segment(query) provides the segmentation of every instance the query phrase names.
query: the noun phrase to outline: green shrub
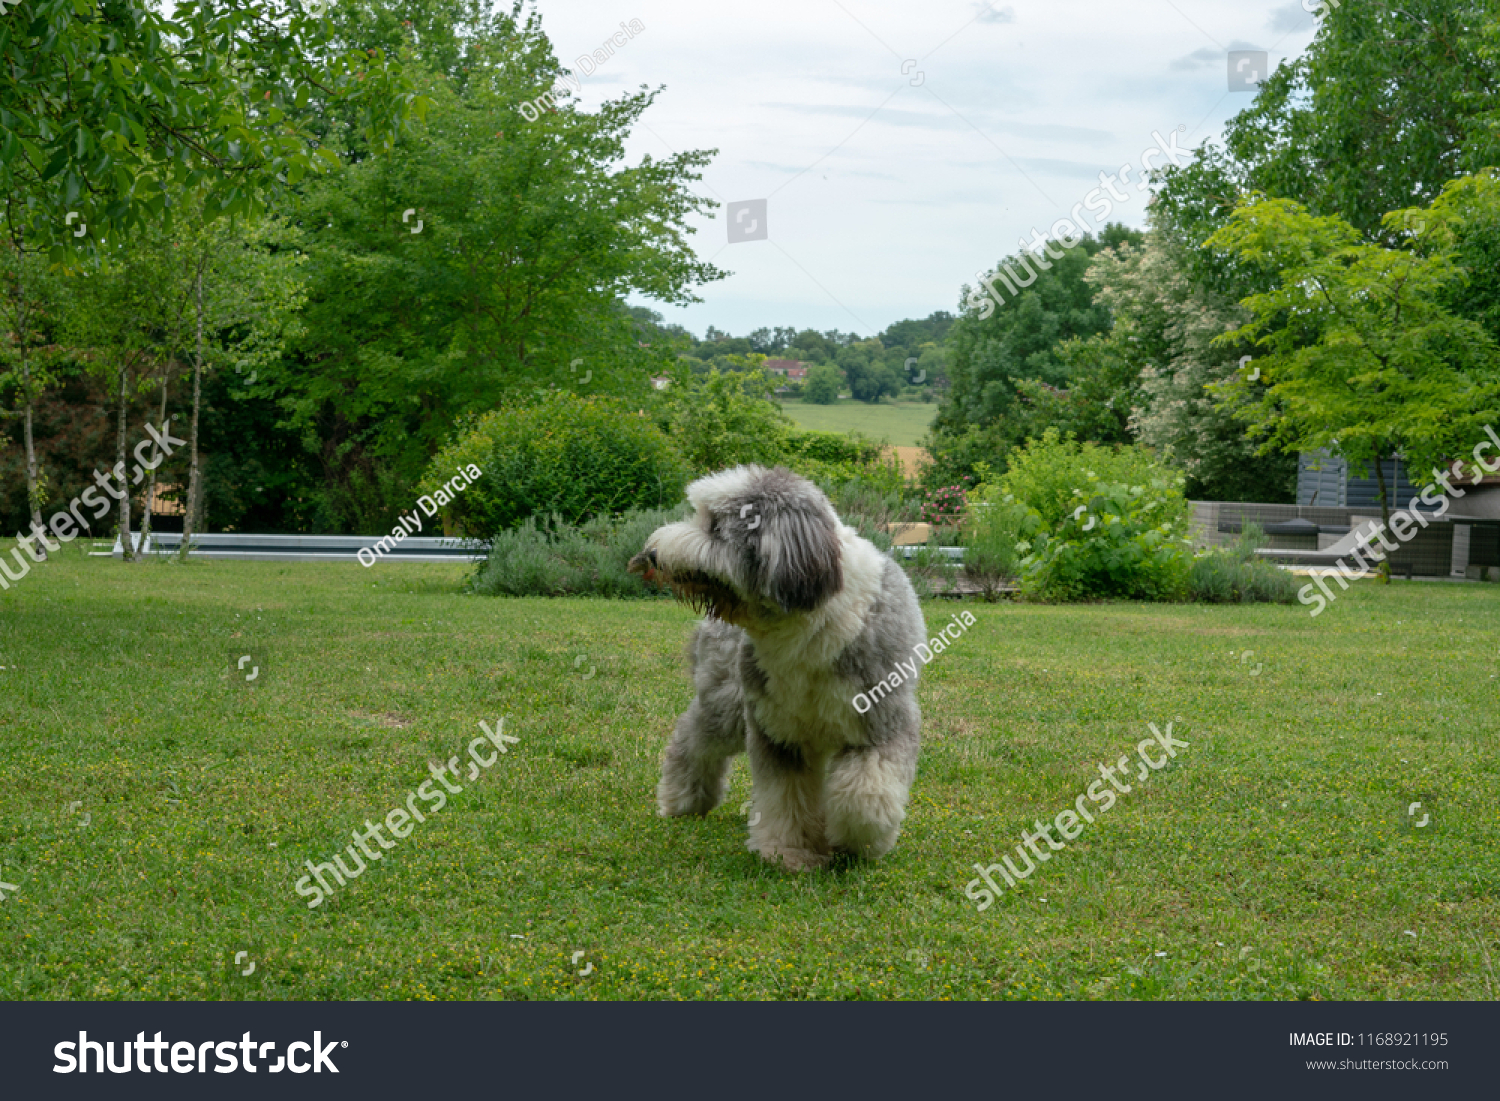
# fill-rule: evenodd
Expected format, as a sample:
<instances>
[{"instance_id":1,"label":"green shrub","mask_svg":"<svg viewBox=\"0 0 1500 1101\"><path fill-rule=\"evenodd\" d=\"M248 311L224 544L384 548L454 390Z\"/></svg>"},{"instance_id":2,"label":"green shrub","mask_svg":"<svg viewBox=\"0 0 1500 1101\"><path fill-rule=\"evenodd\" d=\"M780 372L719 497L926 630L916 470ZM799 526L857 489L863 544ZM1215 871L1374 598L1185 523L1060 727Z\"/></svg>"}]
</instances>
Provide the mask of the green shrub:
<instances>
[{"instance_id":1,"label":"green shrub","mask_svg":"<svg viewBox=\"0 0 1500 1101\"><path fill-rule=\"evenodd\" d=\"M684 518L686 509L670 510L633 510L618 518L596 517L580 525L570 524L556 514L539 526L535 517L528 517L520 526L497 534L471 588L477 592L490 595L531 596L593 595L616 598L643 598L662 595L663 589L627 572L628 561L643 548L649 535L661 525Z\"/></svg>"},{"instance_id":2,"label":"green shrub","mask_svg":"<svg viewBox=\"0 0 1500 1101\"><path fill-rule=\"evenodd\" d=\"M456 534L485 539L522 523L528 517L558 514L570 524L635 508L662 508L680 502L688 472L666 434L619 399L549 392L526 406L496 410L481 416L465 434L435 457L418 490L432 496L457 467L474 464L483 474L443 509Z\"/></svg>"},{"instance_id":3,"label":"green shrub","mask_svg":"<svg viewBox=\"0 0 1500 1101\"><path fill-rule=\"evenodd\" d=\"M1298 587L1290 574L1258 556L1255 551L1264 542L1260 528L1247 524L1244 533L1231 547L1211 550L1194 559L1189 576L1189 586L1192 597L1196 600L1213 603L1292 603Z\"/></svg>"},{"instance_id":4,"label":"green shrub","mask_svg":"<svg viewBox=\"0 0 1500 1101\"><path fill-rule=\"evenodd\" d=\"M1045 530L1054 531L1079 505L1075 491L1093 482L1104 484L1147 485L1156 480L1170 479L1175 476L1147 450L1136 446L1108 447L1089 441L1080 443L1070 436L1063 438L1055 428L1048 428L1041 439L1032 439L1009 453L1006 472L999 479L1000 488L1027 507L1036 510ZM1182 500L1180 491L1175 495Z\"/></svg>"},{"instance_id":5,"label":"green shrub","mask_svg":"<svg viewBox=\"0 0 1500 1101\"><path fill-rule=\"evenodd\" d=\"M787 439L795 430L794 423L771 398L774 382L764 372L724 373L714 370L706 376L692 376L679 370L666 393L667 422L672 441L695 476L742 464L755 463L771 466L782 460Z\"/></svg>"},{"instance_id":6,"label":"green shrub","mask_svg":"<svg viewBox=\"0 0 1500 1101\"><path fill-rule=\"evenodd\" d=\"M855 484L870 487L882 494L899 497L905 493L907 480L899 462L894 453L861 463L845 462L831 463L790 455L784 462L790 469L816 483L828 493L846 484Z\"/></svg>"},{"instance_id":7,"label":"green shrub","mask_svg":"<svg viewBox=\"0 0 1500 1101\"><path fill-rule=\"evenodd\" d=\"M1017 577L1019 564L1023 556L1019 546L1035 534L1041 525L1037 514L1014 500L988 499L990 492L975 492L969 502L962 531L962 543L964 547L963 573L966 579L980 588L984 600L994 602L1003 583Z\"/></svg>"},{"instance_id":8,"label":"green shrub","mask_svg":"<svg viewBox=\"0 0 1500 1101\"><path fill-rule=\"evenodd\" d=\"M841 520L883 551L888 551L892 545L891 525L916 522L921 501L902 483L892 485L883 480L857 475L841 482L823 481L819 482Z\"/></svg>"},{"instance_id":9,"label":"green shrub","mask_svg":"<svg viewBox=\"0 0 1500 1101\"><path fill-rule=\"evenodd\" d=\"M1034 543L1022 542L1019 549L1030 553L1019 563L1024 594L1038 599L1064 601L1110 598L1172 600L1186 597L1191 557L1187 518L1188 506L1182 495L1182 475L1155 478L1145 485L1101 482L1094 476L1072 494L1073 510L1049 530L1040 531Z\"/></svg>"},{"instance_id":10,"label":"green shrub","mask_svg":"<svg viewBox=\"0 0 1500 1101\"><path fill-rule=\"evenodd\" d=\"M798 430L790 433L784 440L784 461L801 458L827 463L840 463L863 464L878 461L883 453L882 445L855 432L843 433L807 430Z\"/></svg>"}]
</instances>

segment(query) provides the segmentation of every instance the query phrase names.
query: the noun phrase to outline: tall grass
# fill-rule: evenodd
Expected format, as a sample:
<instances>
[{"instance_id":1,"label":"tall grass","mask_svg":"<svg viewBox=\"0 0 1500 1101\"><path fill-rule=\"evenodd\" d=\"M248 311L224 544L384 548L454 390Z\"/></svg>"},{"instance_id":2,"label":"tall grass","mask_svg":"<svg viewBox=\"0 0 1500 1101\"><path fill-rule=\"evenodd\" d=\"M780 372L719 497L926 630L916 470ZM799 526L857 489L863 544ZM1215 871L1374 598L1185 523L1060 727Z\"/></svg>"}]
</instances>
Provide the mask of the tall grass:
<instances>
[{"instance_id":1,"label":"tall grass","mask_svg":"<svg viewBox=\"0 0 1500 1101\"><path fill-rule=\"evenodd\" d=\"M602 597L645 598L660 595L666 590L626 571L630 559L643 548L649 535L660 526L684 518L685 508L666 510L631 510L619 518L597 517L579 525L569 524L556 513L539 525L536 517L529 517L518 527L495 535L488 557L471 584L474 592L492 595L525 596L593 595Z\"/></svg>"},{"instance_id":2,"label":"tall grass","mask_svg":"<svg viewBox=\"0 0 1500 1101\"><path fill-rule=\"evenodd\" d=\"M1194 559L1190 570L1189 587L1193 599L1210 603L1291 603L1295 597L1297 584L1290 574L1258 556L1256 550L1266 543L1262 528L1248 523L1241 536L1231 547L1216 549Z\"/></svg>"}]
</instances>

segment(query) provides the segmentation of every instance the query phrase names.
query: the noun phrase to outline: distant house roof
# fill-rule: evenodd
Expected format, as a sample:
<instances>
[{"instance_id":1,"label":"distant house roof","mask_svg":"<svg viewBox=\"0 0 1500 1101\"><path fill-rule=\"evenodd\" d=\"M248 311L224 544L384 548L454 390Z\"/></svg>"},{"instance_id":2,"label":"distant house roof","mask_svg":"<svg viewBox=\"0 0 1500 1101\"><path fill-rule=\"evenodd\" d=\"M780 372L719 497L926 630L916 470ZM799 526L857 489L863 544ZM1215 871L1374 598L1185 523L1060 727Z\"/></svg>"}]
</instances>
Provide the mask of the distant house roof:
<instances>
[{"instance_id":1,"label":"distant house roof","mask_svg":"<svg viewBox=\"0 0 1500 1101\"><path fill-rule=\"evenodd\" d=\"M806 367L799 361L791 359L768 359L761 365L767 371L793 379L805 378L807 371Z\"/></svg>"},{"instance_id":2,"label":"distant house roof","mask_svg":"<svg viewBox=\"0 0 1500 1101\"><path fill-rule=\"evenodd\" d=\"M650 380L655 390L662 390L666 388L670 385L671 379L665 376L653 377Z\"/></svg>"}]
</instances>

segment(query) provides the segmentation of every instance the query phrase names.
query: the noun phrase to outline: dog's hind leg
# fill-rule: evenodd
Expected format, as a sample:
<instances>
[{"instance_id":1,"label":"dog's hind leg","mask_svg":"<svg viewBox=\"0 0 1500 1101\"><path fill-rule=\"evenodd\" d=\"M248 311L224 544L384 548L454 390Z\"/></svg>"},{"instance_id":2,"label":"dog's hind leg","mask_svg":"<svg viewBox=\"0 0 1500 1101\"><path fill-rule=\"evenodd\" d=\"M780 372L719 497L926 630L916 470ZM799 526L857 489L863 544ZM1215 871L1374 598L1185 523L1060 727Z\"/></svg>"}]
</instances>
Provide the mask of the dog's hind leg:
<instances>
[{"instance_id":1,"label":"dog's hind leg","mask_svg":"<svg viewBox=\"0 0 1500 1101\"><path fill-rule=\"evenodd\" d=\"M747 742L753 785L752 812L748 847L771 863L780 863L790 870L821 868L829 863L820 800L823 761L810 759L802 747L772 742L751 722Z\"/></svg>"},{"instance_id":2,"label":"dog's hind leg","mask_svg":"<svg viewBox=\"0 0 1500 1101\"><path fill-rule=\"evenodd\" d=\"M728 767L734 755L746 749L743 694L737 672L742 635L737 629L712 620L703 622L694 636L692 652L697 695L687 712L680 716L664 755L662 775L656 792L660 815L667 816L705 815L721 803L726 792Z\"/></svg>"},{"instance_id":3,"label":"dog's hind leg","mask_svg":"<svg viewBox=\"0 0 1500 1101\"><path fill-rule=\"evenodd\" d=\"M829 842L835 849L874 859L890 851L896 845L915 771L919 741L914 723L909 733L873 746L850 746L839 753L831 763L824 787L824 805Z\"/></svg>"}]
</instances>

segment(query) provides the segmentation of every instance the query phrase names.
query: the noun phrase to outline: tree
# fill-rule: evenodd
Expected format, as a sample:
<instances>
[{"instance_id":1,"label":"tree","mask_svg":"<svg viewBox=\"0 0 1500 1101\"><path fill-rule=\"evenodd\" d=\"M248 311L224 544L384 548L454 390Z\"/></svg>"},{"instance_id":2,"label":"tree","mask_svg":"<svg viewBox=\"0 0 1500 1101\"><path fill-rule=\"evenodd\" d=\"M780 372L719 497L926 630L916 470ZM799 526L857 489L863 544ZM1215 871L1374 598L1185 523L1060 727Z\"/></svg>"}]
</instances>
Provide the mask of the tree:
<instances>
[{"instance_id":1,"label":"tree","mask_svg":"<svg viewBox=\"0 0 1500 1101\"><path fill-rule=\"evenodd\" d=\"M561 90L555 108L528 122L517 108L560 82L562 73L540 28L529 22L487 31L474 40L468 80L461 88L441 75L415 77L432 104L422 128L400 139L390 156L355 163L343 174L313 182L295 210L309 256L306 335L268 381L287 409L289 427L309 442L327 471L329 510L346 526L378 531L405 504L427 461L463 417L479 414L531 389L552 387L645 400L650 377L669 372L677 357L670 344L645 340L622 302L630 295L679 304L697 300L691 288L724 274L696 258L688 243L687 219L716 205L689 189L710 154L692 151L626 164L625 141L656 93L631 93L586 114Z\"/></svg>"},{"instance_id":2,"label":"tree","mask_svg":"<svg viewBox=\"0 0 1500 1101\"><path fill-rule=\"evenodd\" d=\"M1080 423L1074 429L1081 437L1106 441L1132 438L1156 450L1185 471L1189 497L1212 500L1282 502L1295 500L1296 456L1283 453L1260 455L1233 410L1247 399L1228 399L1217 385L1237 375L1240 356L1252 347L1216 345L1215 338L1247 321L1248 313L1224 293L1194 278L1193 261L1198 250L1184 247L1177 236L1156 226L1159 211L1152 206L1152 228L1142 245L1100 252L1087 276L1097 288L1097 298L1111 310L1112 327L1108 336L1080 342L1081 359L1094 369L1075 369L1069 393L1094 388L1095 400L1107 406L1099 415L1120 434L1112 437L1103 427Z\"/></svg>"},{"instance_id":3,"label":"tree","mask_svg":"<svg viewBox=\"0 0 1500 1101\"><path fill-rule=\"evenodd\" d=\"M0 42L0 187L6 228L13 241L48 249L55 261L74 264L100 243L169 215L168 189L205 190L207 209L216 213L249 214L284 186L338 160L320 141L317 126L338 99L374 146L386 147L409 115L425 107L383 52L329 49L326 23L295 0L263 0L248 6L225 0L181 0L167 19L144 0L105 0L97 6L68 0L24 0L5 15Z\"/></svg>"},{"instance_id":4,"label":"tree","mask_svg":"<svg viewBox=\"0 0 1500 1101\"><path fill-rule=\"evenodd\" d=\"M1136 357L1109 335L1101 334L1085 339L1075 338L1059 343L1053 351L1068 373L1067 387L1055 387L1038 380L1016 380L1019 401L1004 423L1007 437L1016 445L1051 428L1083 440L1106 444L1121 444L1133 442L1127 426L1128 416L1138 394L1137 382L1141 369Z\"/></svg>"},{"instance_id":5,"label":"tree","mask_svg":"<svg viewBox=\"0 0 1500 1101\"><path fill-rule=\"evenodd\" d=\"M30 256L7 241L0 245L0 278L5 281L0 301L0 368L0 390L13 390L18 409L0 410L0 417L21 419L28 514L34 529L41 525L41 508L47 501L46 477L39 464L34 436L38 400L54 379L51 357L47 352L49 331L57 324L58 280L37 257ZM34 543L40 554L45 555L45 543Z\"/></svg>"},{"instance_id":6,"label":"tree","mask_svg":"<svg viewBox=\"0 0 1500 1101\"><path fill-rule=\"evenodd\" d=\"M949 370L951 389L933 424L937 436L957 436L969 425L984 428L1007 416L1017 399L1016 379L1033 379L1057 387L1067 384L1068 368L1053 352L1059 341L1101 333L1109 329L1109 310L1094 300L1093 288L1083 279L1092 257L1105 247L1141 238L1139 234L1119 226L1107 226L1099 238L1086 235L1080 243L1049 258L1024 252L1007 260L1019 281L1023 270L1033 277L1018 294L1008 297L1004 285L997 286L1003 301L987 310L979 307L979 291L969 295L969 311L954 322L948 341L952 354Z\"/></svg>"},{"instance_id":7,"label":"tree","mask_svg":"<svg viewBox=\"0 0 1500 1101\"><path fill-rule=\"evenodd\" d=\"M1251 339L1270 353L1255 360L1261 375L1260 398L1239 412L1272 446L1292 451L1329 448L1359 468L1375 467L1384 522L1389 523L1390 501L1379 459L1399 454L1413 470L1445 464L1465 452L1484 425L1500 415L1500 346L1481 324L1455 314L1443 303L1453 287L1466 279L1455 248L1468 221L1500 213L1500 179L1488 172L1450 182L1432 207L1392 211L1382 221L1381 236L1405 238L1406 248L1363 241L1357 229L1337 216L1317 217L1292 200L1256 197L1242 205L1208 244L1229 250L1246 263L1277 272L1276 286L1243 302L1252 319L1217 340L1224 345ZM1225 388L1232 394L1254 392L1254 383L1243 377Z\"/></svg>"},{"instance_id":8,"label":"tree","mask_svg":"<svg viewBox=\"0 0 1500 1101\"><path fill-rule=\"evenodd\" d=\"M203 525L205 513L200 441L205 371L228 365L247 386L265 392L269 387L255 387L260 374L272 371L287 344L302 334L300 311L306 295L298 270L306 257L293 247L299 238L284 225L264 218L238 224L210 223L201 219L181 241L180 263L185 265L191 292L193 391L188 443L189 465L181 555L186 560L194 532Z\"/></svg>"},{"instance_id":9,"label":"tree","mask_svg":"<svg viewBox=\"0 0 1500 1101\"><path fill-rule=\"evenodd\" d=\"M848 345L838 351L835 361L847 378L852 396L857 400L872 403L878 402L882 396L900 394L901 381L899 374L883 361L884 348L877 339Z\"/></svg>"},{"instance_id":10,"label":"tree","mask_svg":"<svg viewBox=\"0 0 1500 1101\"><path fill-rule=\"evenodd\" d=\"M965 288L967 311L953 322L946 339L948 390L929 431L927 446L934 459L926 475L933 484L944 484L973 473L980 461L1002 469L1006 452L1046 426L1047 417L1070 408L1064 394L1073 372L1084 363L1072 352L1067 360L1058 352L1069 340L1103 334L1110 327L1109 309L1095 299L1094 287L1084 279L1092 259L1103 249L1141 241L1139 232L1111 223L1096 237L1086 235L1073 247L1038 256L1025 251L999 265L1013 282L1028 281L1012 295L996 275L989 280L1001 300L998 305L981 289ZM1082 425L1069 412L1070 427Z\"/></svg>"},{"instance_id":11,"label":"tree","mask_svg":"<svg viewBox=\"0 0 1500 1101\"><path fill-rule=\"evenodd\" d=\"M789 327L778 327L774 329L763 327L749 333L748 340L752 350L769 356L777 356L784 352L796 335L796 330Z\"/></svg>"},{"instance_id":12,"label":"tree","mask_svg":"<svg viewBox=\"0 0 1500 1101\"><path fill-rule=\"evenodd\" d=\"M1234 117L1226 129L1226 144L1235 164L1236 181L1249 190L1298 200L1315 215L1338 215L1369 238L1393 245L1381 217L1389 210L1432 202L1446 181L1500 161L1500 131L1489 124L1500 89L1500 54L1493 50L1500 0L1366 0L1324 7L1317 36L1303 57L1280 68L1262 85L1252 107Z\"/></svg>"},{"instance_id":13,"label":"tree","mask_svg":"<svg viewBox=\"0 0 1500 1101\"><path fill-rule=\"evenodd\" d=\"M843 384L843 377L836 367L828 364L819 364L808 369L803 392L803 401L811 404L826 405L835 404Z\"/></svg>"},{"instance_id":14,"label":"tree","mask_svg":"<svg viewBox=\"0 0 1500 1101\"><path fill-rule=\"evenodd\" d=\"M953 314L939 310L924 319L908 319L894 323L881 333L878 338L886 348L914 349L927 343L942 344L955 319Z\"/></svg>"},{"instance_id":15,"label":"tree","mask_svg":"<svg viewBox=\"0 0 1500 1101\"><path fill-rule=\"evenodd\" d=\"M787 350L805 360L817 363L827 363L832 361L837 349L823 334L811 329L804 329L795 336Z\"/></svg>"},{"instance_id":16,"label":"tree","mask_svg":"<svg viewBox=\"0 0 1500 1101\"><path fill-rule=\"evenodd\" d=\"M1368 242L1398 249L1407 235L1382 221L1387 211L1435 198L1446 181L1500 159L1500 112L1494 107L1500 86L1500 5L1494 0L1423 0L1399 4L1376 0L1366 4L1325 5L1316 39L1302 58L1271 75L1250 107L1229 122L1225 148L1205 143L1189 165L1166 170L1150 212L1159 255L1148 262L1154 273L1136 294L1160 299L1181 336L1169 338L1142 373L1142 405L1131 421L1141 440L1171 451L1189 472L1191 492L1226 499L1290 500L1295 454L1261 452L1260 463L1245 461L1252 444L1234 425L1245 423L1235 406L1259 399L1257 388L1226 385L1238 374L1238 356L1255 349L1210 342L1219 323L1234 329L1245 322L1236 303L1275 290L1281 272L1273 265L1246 263L1239 255L1212 243L1249 192L1295 200L1315 216L1341 216ZM1441 302L1451 313L1477 321L1500 339L1500 226L1475 215L1467 222L1452 258L1468 275L1447 284Z\"/></svg>"},{"instance_id":17,"label":"tree","mask_svg":"<svg viewBox=\"0 0 1500 1101\"><path fill-rule=\"evenodd\" d=\"M908 354L903 365L904 371L903 382L914 387L925 387L927 392L923 400L931 400L931 391L945 392L950 385L948 367L951 360L951 349L945 344L928 342L906 349Z\"/></svg>"},{"instance_id":18,"label":"tree","mask_svg":"<svg viewBox=\"0 0 1500 1101\"><path fill-rule=\"evenodd\" d=\"M129 236L103 249L93 270L70 280L66 305L65 335L77 346L89 370L101 379L115 402L115 452L108 492L118 500L118 532L124 561L136 560L132 528L133 500L147 472L139 462L133 471L129 462L130 410L153 376L161 375L165 386L165 364L177 345L187 290L176 281L171 236L162 223L154 223L143 234Z\"/></svg>"}]
</instances>

